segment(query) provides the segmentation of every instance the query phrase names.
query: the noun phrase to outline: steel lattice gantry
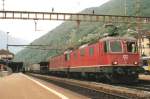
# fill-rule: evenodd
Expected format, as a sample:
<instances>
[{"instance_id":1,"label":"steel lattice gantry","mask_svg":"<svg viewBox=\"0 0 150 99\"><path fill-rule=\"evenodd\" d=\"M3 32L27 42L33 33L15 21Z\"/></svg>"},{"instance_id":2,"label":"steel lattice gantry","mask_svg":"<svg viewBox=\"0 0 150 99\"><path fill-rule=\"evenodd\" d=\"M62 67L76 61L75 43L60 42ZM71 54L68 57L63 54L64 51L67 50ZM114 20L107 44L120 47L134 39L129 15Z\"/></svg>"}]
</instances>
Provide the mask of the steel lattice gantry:
<instances>
[{"instance_id":1,"label":"steel lattice gantry","mask_svg":"<svg viewBox=\"0 0 150 99\"><path fill-rule=\"evenodd\" d=\"M89 22L87 21L96 22L113 22L111 23L115 22L132 23L150 23L150 17L134 16L127 16L111 15L104 15L90 14L74 13L61 13L45 12L36 12L20 11L0 11L0 19L16 19L33 20L54 20L71 21L82 21Z\"/></svg>"}]
</instances>

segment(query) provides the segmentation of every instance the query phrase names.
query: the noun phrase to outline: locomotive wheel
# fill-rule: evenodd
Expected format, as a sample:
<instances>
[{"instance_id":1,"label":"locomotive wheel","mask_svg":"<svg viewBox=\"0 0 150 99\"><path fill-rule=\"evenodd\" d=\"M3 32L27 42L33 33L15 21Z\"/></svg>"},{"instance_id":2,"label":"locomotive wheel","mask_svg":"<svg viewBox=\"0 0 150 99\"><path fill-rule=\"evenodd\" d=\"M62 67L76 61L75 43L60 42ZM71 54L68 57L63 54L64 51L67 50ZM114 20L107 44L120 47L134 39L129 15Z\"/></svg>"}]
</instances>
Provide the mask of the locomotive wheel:
<instances>
[{"instance_id":1,"label":"locomotive wheel","mask_svg":"<svg viewBox=\"0 0 150 99\"><path fill-rule=\"evenodd\" d=\"M114 79L113 74L107 74L105 75L106 77L106 83L116 83L118 82Z\"/></svg>"}]
</instances>

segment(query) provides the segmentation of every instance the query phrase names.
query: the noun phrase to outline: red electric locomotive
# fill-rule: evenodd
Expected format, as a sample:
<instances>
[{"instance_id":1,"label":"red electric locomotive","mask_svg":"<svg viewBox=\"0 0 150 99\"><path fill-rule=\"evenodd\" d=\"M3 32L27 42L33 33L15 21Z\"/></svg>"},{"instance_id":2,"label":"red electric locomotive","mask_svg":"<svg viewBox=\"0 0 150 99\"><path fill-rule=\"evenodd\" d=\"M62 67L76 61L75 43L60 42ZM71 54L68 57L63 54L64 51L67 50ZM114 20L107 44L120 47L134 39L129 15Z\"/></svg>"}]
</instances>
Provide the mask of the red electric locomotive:
<instances>
[{"instance_id":1,"label":"red electric locomotive","mask_svg":"<svg viewBox=\"0 0 150 99\"><path fill-rule=\"evenodd\" d=\"M137 50L137 41L135 38L127 37L106 37L101 39L97 42L92 44L86 44L76 49L72 50L65 51L63 54L56 56L50 59L49 69L51 72L63 75L69 75L79 77L83 77L87 76L94 77L97 79L102 80L105 78L110 81L113 82L133 82L137 81L138 75L138 69L140 68L139 63L139 54Z\"/></svg>"}]
</instances>

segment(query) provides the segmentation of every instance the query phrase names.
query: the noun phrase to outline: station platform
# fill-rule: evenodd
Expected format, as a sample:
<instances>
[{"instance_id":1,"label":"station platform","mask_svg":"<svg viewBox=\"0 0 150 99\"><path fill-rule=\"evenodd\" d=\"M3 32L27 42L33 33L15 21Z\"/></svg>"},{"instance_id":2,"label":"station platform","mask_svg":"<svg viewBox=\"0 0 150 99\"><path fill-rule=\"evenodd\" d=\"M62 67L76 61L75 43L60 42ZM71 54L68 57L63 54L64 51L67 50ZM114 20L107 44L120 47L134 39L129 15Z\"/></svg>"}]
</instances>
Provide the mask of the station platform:
<instances>
[{"instance_id":1,"label":"station platform","mask_svg":"<svg viewBox=\"0 0 150 99\"><path fill-rule=\"evenodd\" d=\"M34 78L27 76L21 73L15 73L13 74L5 77L1 77L0 80L0 99L89 99L86 97L81 95L68 90L57 86L47 82Z\"/></svg>"},{"instance_id":2,"label":"station platform","mask_svg":"<svg viewBox=\"0 0 150 99\"><path fill-rule=\"evenodd\" d=\"M146 75L143 74L139 75L139 77L140 80L145 80L150 81L150 75Z\"/></svg>"}]
</instances>

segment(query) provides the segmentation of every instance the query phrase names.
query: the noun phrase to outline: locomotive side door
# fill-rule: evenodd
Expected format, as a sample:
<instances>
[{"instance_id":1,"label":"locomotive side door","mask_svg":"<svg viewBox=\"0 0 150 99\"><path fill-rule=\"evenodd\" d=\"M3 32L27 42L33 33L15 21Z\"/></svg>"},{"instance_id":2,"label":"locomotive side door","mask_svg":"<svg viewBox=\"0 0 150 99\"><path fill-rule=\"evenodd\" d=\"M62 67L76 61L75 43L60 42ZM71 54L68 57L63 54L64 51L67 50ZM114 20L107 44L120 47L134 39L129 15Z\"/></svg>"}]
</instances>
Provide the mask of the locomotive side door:
<instances>
[{"instance_id":1,"label":"locomotive side door","mask_svg":"<svg viewBox=\"0 0 150 99\"><path fill-rule=\"evenodd\" d=\"M108 41L101 41L99 44L99 61L100 65L103 65L107 63L107 56L109 48L109 44Z\"/></svg>"},{"instance_id":2,"label":"locomotive side door","mask_svg":"<svg viewBox=\"0 0 150 99\"><path fill-rule=\"evenodd\" d=\"M67 52L63 55L65 55L65 66L67 74L69 73L70 69L71 61L70 52Z\"/></svg>"}]
</instances>

